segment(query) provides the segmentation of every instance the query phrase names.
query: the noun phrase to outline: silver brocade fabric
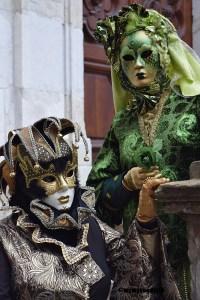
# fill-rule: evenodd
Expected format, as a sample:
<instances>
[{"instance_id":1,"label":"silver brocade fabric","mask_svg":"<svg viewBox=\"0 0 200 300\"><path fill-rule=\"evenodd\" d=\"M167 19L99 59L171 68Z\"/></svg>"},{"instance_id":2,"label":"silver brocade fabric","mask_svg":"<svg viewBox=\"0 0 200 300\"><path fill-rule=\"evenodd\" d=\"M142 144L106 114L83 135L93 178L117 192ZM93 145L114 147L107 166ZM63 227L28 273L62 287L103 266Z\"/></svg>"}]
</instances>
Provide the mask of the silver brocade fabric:
<instances>
[{"instance_id":1,"label":"silver brocade fabric","mask_svg":"<svg viewBox=\"0 0 200 300\"><path fill-rule=\"evenodd\" d=\"M7 218L0 223L0 243L3 247L11 263L12 271L12 286L16 300L70 300L89 299L89 291L91 286L102 278L104 274L87 251L87 229L89 223L82 224L82 233L76 247L69 247L58 241L44 235L39 227L29 222L28 217L24 214L18 216L17 227L13 222L11 218ZM115 281L111 299L142 300L157 300L154 294L141 292L155 287L157 287L157 276L155 277L153 273L153 259L143 245L142 240L146 234L151 235L149 231L146 232L142 229L138 227L137 222L133 222L130 228L126 241L122 239L119 233L111 228L91 214L98 223L105 241L108 262L112 270L116 272ZM179 294L167 263L163 245L164 241L160 230L161 236L161 243L157 244L161 251L162 255L160 269L162 274L161 278L165 296L161 299L172 299L179 300ZM47 245L47 243L57 245L60 251L53 251ZM132 292L140 287L140 294ZM170 295L165 294L171 290ZM124 288L129 291L125 293Z\"/></svg>"},{"instance_id":2,"label":"silver brocade fabric","mask_svg":"<svg viewBox=\"0 0 200 300\"><path fill-rule=\"evenodd\" d=\"M66 261L63 256L61 251L56 253L48 249L43 250L30 240L29 235L28 235L19 228L14 225L11 219L8 219L1 223L0 230L1 242L10 261L11 261L13 288L17 299L36 300L41 300L82 299L88 299L90 286L101 279L105 275L91 257L89 253L85 253L86 251L75 249L70 249L73 247L66 247L61 250L65 252L64 254L69 260L73 250L74 254L73 255L74 263L70 265ZM43 237L39 234L38 243L41 242ZM45 242L53 243L53 238Z\"/></svg>"}]
</instances>

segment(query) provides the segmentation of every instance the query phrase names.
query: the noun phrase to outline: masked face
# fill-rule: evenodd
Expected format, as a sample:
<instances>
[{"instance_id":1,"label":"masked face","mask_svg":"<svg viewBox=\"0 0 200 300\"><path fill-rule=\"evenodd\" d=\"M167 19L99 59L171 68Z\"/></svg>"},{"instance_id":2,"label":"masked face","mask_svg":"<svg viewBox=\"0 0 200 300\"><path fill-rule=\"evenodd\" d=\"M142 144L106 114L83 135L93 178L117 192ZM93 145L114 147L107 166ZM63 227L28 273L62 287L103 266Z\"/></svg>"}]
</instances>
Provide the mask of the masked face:
<instances>
[{"instance_id":1,"label":"masked face","mask_svg":"<svg viewBox=\"0 0 200 300\"><path fill-rule=\"evenodd\" d=\"M129 35L122 41L120 53L120 58L122 69L132 85L139 88L142 87L149 86L155 79L160 66L159 61L159 56L158 52L156 48L152 46L152 42L151 40L144 31L138 31Z\"/></svg>"},{"instance_id":2,"label":"masked face","mask_svg":"<svg viewBox=\"0 0 200 300\"><path fill-rule=\"evenodd\" d=\"M43 177L42 179L38 180L38 185L44 189L46 193L46 197L42 199L42 201L52 207L57 209L58 210L66 210L70 208L73 202L75 191L74 187L76 186L76 179L74 174L74 170L69 170L71 171L65 171L59 174L52 175Z\"/></svg>"}]
</instances>

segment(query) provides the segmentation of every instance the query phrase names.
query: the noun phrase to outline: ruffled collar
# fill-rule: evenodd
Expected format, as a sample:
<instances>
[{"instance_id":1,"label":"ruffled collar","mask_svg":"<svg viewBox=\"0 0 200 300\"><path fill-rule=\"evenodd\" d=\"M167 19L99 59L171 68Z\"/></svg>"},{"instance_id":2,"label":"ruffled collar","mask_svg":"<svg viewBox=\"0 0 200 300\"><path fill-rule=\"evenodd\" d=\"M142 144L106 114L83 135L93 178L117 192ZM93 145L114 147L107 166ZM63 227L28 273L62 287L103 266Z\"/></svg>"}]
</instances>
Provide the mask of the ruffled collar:
<instances>
[{"instance_id":1,"label":"ruffled collar","mask_svg":"<svg viewBox=\"0 0 200 300\"><path fill-rule=\"evenodd\" d=\"M50 245L54 245L60 248L62 256L65 262L85 283L91 286L101 279L105 275L100 268L93 259L88 249L88 241L89 223L87 222L81 225L80 234L75 247L69 246L65 244L61 241L56 239L49 236L42 230L40 225L31 221L27 213L25 213L22 209L17 212L21 214L17 217L17 227L21 229L24 233L27 238L33 243L38 245L42 245L46 244ZM92 277L88 275L92 273Z\"/></svg>"},{"instance_id":2,"label":"ruffled collar","mask_svg":"<svg viewBox=\"0 0 200 300\"><path fill-rule=\"evenodd\" d=\"M76 190L74 200L72 206L69 211L59 211L45 204L39 199L35 199L30 202L30 210L33 215L37 218L46 229L51 230L65 229L64 230L80 229L82 224L87 217L91 215L91 213L95 213L94 207L95 201L94 189L89 187L83 187L80 189Z\"/></svg>"},{"instance_id":3,"label":"ruffled collar","mask_svg":"<svg viewBox=\"0 0 200 300\"><path fill-rule=\"evenodd\" d=\"M80 198L82 206L77 207L77 220L72 221L79 228L78 232L79 232L76 246L70 246L66 244L60 240L56 239L56 233L53 238L51 235L47 234L42 225L30 218L29 214L25 212L22 208L15 206L8 208L12 213L12 217L8 219L16 226L21 230L21 234L25 235L27 239L31 241L31 243L38 245L52 245L57 246L60 250L63 258L65 262L70 268L76 274L87 284L91 286L100 280L104 275L101 269L93 259L88 249L88 235L90 226L89 217L92 216L95 211L93 207L95 202L94 189L87 187L83 187L85 188L81 188L81 193ZM33 207L42 211L45 207L41 207L39 199L38 201L33 201ZM52 218L48 223L52 220L51 226L54 226L57 221L61 218L58 217L54 218L52 212L50 215L52 214ZM67 220L70 219L68 215ZM57 232L53 230L52 232ZM92 273L92 276L89 275Z\"/></svg>"},{"instance_id":4,"label":"ruffled collar","mask_svg":"<svg viewBox=\"0 0 200 300\"><path fill-rule=\"evenodd\" d=\"M45 228L53 230L61 229L70 230L76 228L76 229L80 229L84 220L94 212L91 208L85 207L78 207L76 208L77 212L77 221L73 216L66 212L60 212L56 211L49 206L45 204L40 200L36 199L31 201L30 206L30 211L38 218Z\"/></svg>"},{"instance_id":5,"label":"ruffled collar","mask_svg":"<svg viewBox=\"0 0 200 300\"><path fill-rule=\"evenodd\" d=\"M63 242L49 236L44 232L39 224L32 221L27 213L26 213L21 209L22 210L18 211L19 215L17 219L16 225L23 230L26 235L33 243L37 244L41 244L45 243L52 244L59 246L60 246L64 258L66 262L70 265L72 265L81 259L88 256L90 254L86 251L81 251L80 253L80 250L82 250L88 246L87 239L89 229L89 225L88 223L82 224L81 228L80 229L81 237L78 242L76 247L66 246Z\"/></svg>"}]
</instances>

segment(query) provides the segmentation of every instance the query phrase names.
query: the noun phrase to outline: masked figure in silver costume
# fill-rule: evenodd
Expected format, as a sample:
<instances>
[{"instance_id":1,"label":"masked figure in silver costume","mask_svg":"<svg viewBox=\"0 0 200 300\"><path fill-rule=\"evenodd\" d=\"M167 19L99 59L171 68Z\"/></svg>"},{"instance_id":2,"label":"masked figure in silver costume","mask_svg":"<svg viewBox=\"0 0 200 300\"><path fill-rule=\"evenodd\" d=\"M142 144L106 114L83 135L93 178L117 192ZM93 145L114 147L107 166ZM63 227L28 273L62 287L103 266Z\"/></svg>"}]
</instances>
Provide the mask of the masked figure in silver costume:
<instances>
[{"instance_id":1,"label":"masked figure in silver costume","mask_svg":"<svg viewBox=\"0 0 200 300\"><path fill-rule=\"evenodd\" d=\"M77 176L78 165L77 152L79 140L81 136L85 144L87 153L87 145L80 129L77 125L66 119L59 119L51 117L38 121L31 126L9 132L7 143L0 148L0 153L5 159L2 163L0 169L2 193L10 196L10 207L12 214L0 222L0 300L23 299L45 300L82 299L104 300L109 299L139 299L143 300L180 299L180 297L166 258L165 249L166 238L164 226L157 217L154 202L154 190L161 184L168 181L164 178L146 180L141 190L136 218L129 227L128 235L125 239L117 232L99 220L96 216L93 206L95 202L93 190L88 187L80 187ZM71 135L71 143L67 142L62 136ZM75 143L72 136L75 136Z\"/></svg>"}]
</instances>

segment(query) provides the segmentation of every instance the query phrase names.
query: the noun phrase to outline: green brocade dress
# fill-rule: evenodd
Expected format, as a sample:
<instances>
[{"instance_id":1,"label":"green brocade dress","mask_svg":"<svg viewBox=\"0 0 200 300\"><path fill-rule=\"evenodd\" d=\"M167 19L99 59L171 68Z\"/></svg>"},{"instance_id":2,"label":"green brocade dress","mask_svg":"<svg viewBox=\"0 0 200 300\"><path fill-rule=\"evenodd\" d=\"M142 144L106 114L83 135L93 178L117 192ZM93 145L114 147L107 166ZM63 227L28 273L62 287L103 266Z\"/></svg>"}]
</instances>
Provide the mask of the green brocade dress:
<instances>
[{"instance_id":1,"label":"green brocade dress","mask_svg":"<svg viewBox=\"0 0 200 300\"><path fill-rule=\"evenodd\" d=\"M132 167L148 165L158 165L163 175L171 179L172 181L189 179L189 167L192 161L200 160L200 96L184 98L172 92L167 98L152 122L152 135L153 139L150 146L147 146L145 134L142 130L142 126L138 116L136 107L133 105L129 108L124 109L117 113L113 120L111 128L107 135L89 176L87 184L96 188L96 196L97 200L96 207L98 216L110 225L120 224L123 218L124 229L127 229L136 212L139 191L127 191L122 184L122 180L125 173ZM167 226L169 233L169 258L172 265L178 275L179 288L184 299L190 299L183 295L187 293L185 284L189 279L186 232L185 223L181 218L175 215L162 215L161 218Z\"/></svg>"}]
</instances>

